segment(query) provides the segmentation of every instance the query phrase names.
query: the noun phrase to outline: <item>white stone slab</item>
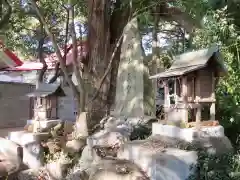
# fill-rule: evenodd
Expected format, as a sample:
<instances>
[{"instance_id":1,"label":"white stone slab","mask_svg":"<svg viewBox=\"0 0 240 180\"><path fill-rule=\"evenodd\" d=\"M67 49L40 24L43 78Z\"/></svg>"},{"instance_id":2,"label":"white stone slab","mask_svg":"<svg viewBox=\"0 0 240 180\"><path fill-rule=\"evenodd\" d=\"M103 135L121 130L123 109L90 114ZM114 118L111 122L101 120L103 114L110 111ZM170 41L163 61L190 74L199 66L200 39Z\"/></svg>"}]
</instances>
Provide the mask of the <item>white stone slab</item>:
<instances>
[{"instance_id":1,"label":"white stone slab","mask_svg":"<svg viewBox=\"0 0 240 180\"><path fill-rule=\"evenodd\" d=\"M186 141L190 142L194 140L194 134L198 132L197 131L195 128L180 128L175 126L169 125L165 125L158 123L153 123L152 126L152 135L159 135L171 137L175 138L179 138ZM200 134L203 137L223 137L225 136L223 127L219 125L220 126L205 127L201 127Z\"/></svg>"},{"instance_id":2,"label":"white stone slab","mask_svg":"<svg viewBox=\"0 0 240 180\"><path fill-rule=\"evenodd\" d=\"M141 143L132 143L123 147L123 149L118 153L118 158L130 160L134 162L142 168L147 173L151 180L186 180L193 172L192 165L197 164L197 152L180 150L181 149L166 148L164 152L160 152L155 149L151 146L143 148Z\"/></svg>"},{"instance_id":3,"label":"white stone slab","mask_svg":"<svg viewBox=\"0 0 240 180\"><path fill-rule=\"evenodd\" d=\"M12 173L18 170L20 167L22 163L22 147L21 147L17 144L7 139L3 138L0 137L0 148L1 160L5 160L9 162L6 164L10 165L10 169L6 169L10 172L8 173Z\"/></svg>"},{"instance_id":4,"label":"white stone slab","mask_svg":"<svg viewBox=\"0 0 240 180\"><path fill-rule=\"evenodd\" d=\"M36 141L36 136L35 138L34 133L32 133L24 131L15 131L13 132L9 132L8 139L9 139L14 142L20 144L22 146L24 146L25 145Z\"/></svg>"},{"instance_id":5,"label":"white stone slab","mask_svg":"<svg viewBox=\"0 0 240 180\"><path fill-rule=\"evenodd\" d=\"M22 146L23 148L23 163L29 167L30 168L34 169L38 168L42 166L42 161L41 156L42 154L40 144L37 140L37 137L32 133L24 131L17 131L13 132L10 132L9 135L8 139Z\"/></svg>"},{"instance_id":6,"label":"white stone slab","mask_svg":"<svg viewBox=\"0 0 240 180\"><path fill-rule=\"evenodd\" d=\"M39 121L39 124L40 128L47 128L53 125L57 125L59 123L63 121L61 119L57 119L55 120L45 120ZM27 120L27 124L33 124L34 122L34 120Z\"/></svg>"}]
</instances>

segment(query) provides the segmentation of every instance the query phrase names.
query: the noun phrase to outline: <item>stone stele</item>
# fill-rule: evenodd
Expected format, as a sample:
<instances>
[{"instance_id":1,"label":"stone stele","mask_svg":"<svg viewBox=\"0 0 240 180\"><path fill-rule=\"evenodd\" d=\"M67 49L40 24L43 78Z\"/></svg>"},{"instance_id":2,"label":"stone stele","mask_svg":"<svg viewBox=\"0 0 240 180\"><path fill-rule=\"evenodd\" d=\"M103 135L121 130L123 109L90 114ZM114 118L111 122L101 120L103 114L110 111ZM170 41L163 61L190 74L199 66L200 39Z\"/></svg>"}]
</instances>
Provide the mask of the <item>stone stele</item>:
<instances>
[{"instance_id":1,"label":"stone stele","mask_svg":"<svg viewBox=\"0 0 240 180\"><path fill-rule=\"evenodd\" d=\"M141 40L138 28L137 18L135 18L129 22L125 28L123 33L123 42L121 50L121 54L117 80L116 99L115 109L113 115L117 116L134 117L155 116L154 107L154 93L152 83L149 79L149 71L147 65L147 61L145 64L144 58L145 56L141 44Z\"/></svg>"}]
</instances>

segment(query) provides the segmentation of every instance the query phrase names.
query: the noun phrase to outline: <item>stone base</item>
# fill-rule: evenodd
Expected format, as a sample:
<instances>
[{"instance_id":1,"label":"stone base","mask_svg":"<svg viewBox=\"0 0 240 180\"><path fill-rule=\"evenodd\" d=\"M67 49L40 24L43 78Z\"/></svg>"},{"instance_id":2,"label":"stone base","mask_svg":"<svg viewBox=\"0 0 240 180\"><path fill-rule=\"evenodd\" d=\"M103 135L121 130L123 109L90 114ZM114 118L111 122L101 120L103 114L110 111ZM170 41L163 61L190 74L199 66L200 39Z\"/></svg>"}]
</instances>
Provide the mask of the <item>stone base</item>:
<instances>
[{"instance_id":1,"label":"stone base","mask_svg":"<svg viewBox=\"0 0 240 180\"><path fill-rule=\"evenodd\" d=\"M119 120L120 121L125 121L129 123L129 124L136 125L140 123L148 123L148 121L152 119L156 119L156 117L150 116L146 116L146 115L142 117L138 116L140 117L135 116L137 117L132 117L120 116L116 114L113 112L111 112L111 116L112 116Z\"/></svg>"},{"instance_id":2,"label":"stone base","mask_svg":"<svg viewBox=\"0 0 240 180\"><path fill-rule=\"evenodd\" d=\"M55 120L45 120L39 121L39 125L41 129L45 129L56 125L61 122L63 121L61 119L57 119ZM34 123L34 120L27 120L27 124L29 125Z\"/></svg>"},{"instance_id":3,"label":"stone base","mask_svg":"<svg viewBox=\"0 0 240 180\"><path fill-rule=\"evenodd\" d=\"M166 136L170 137L177 138L190 142L191 142L195 139L195 135L196 135L198 131L197 132L196 128L180 128L175 126L169 125L165 125L158 123L153 123L152 126L152 135L159 135ZM218 126L205 127L201 127L200 131L200 135L203 137L225 137L224 133L224 129L222 126L218 125Z\"/></svg>"},{"instance_id":4,"label":"stone base","mask_svg":"<svg viewBox=\"0 0 240 180\"><path fill-rule=\"evenodd\" d=\"M29 168L36 169L42 166L42 151L40 145L39 138L35 133L31 133L24 131L16 131L14 132L10 132L8 138L10 140L22 146L23 148L23 163L29 167Z\"/></svg>"},{"instance_id":5,"label":"stone base","mask_svg":"<svg viewBox=\"0 0 240 180\"><path fill-rule=\"evenodd\" d=\"M146 141L133 141L125 144L118 154L118 158L122 159L126 159L132 161L136 164L143 169L143 171L147 173L151 180L186 180L195 170L190 168L197 163L197 152L180 150L181 149L167 148L163 149L155 147L156 145L150 142L146 143Z\"/></svg>"}]
</instances>

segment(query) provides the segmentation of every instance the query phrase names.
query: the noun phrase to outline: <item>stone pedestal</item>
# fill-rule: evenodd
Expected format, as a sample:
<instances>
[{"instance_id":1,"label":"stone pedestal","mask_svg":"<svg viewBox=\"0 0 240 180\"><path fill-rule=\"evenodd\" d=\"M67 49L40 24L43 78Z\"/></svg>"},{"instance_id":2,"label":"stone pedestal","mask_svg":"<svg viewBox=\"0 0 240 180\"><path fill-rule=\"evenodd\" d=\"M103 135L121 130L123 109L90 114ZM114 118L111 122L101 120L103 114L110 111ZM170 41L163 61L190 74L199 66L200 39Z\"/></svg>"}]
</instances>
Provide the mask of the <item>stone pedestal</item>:
<instances>
[{"instance_id":1,"label":"stone pedestal","mask_svg":"<svg viewBox=\"0 0 240 180\"><path fill-rule=\"evenodd\" d=\"M123 42L121 52L121 58L119 66L117 81L116 94L115 109L113 113L114 116L137 117L142 117L146 115L151 116L155 116L154 107L154 103L155 99L153 86L151 80L149 80L149 72L146 63L144 61L144 54L143 50L141 46L141 40L139 32L138 27L137 19L135 18L130 22L128 23L124 30Z\"/></svg>"},{"instance_id":2,"label":"stone pedestal","mask_svg":"<svg viewBox=\"0 0 240 180\"><path fill-rule=\"evenodd\" d=\"M178 149L171 148L167 148L162 151L162 148L158 148L155 144L151 142L139 141L133 141L125 144L122 148L118 154L118 159L126 159L132 161L142 168L145 173L149 176L151 180L185 180L194 172L192 168L191 170L192 165L197 164L197 152L191 151L186 151Z\"/></svg>"},{"instance_id":3,"label":"stone pedestal","mask_svg":"<svg viewBox=\"0 0 240 180\"><path fill-rule=\"evenodd\" d=\"M233 148L229 139L225 136L223 127L219 125L217 126L210 126L200 127L200 129L199 130L195 128L180 128L175 126L169 125L165 125L158 123L153 123L152 126L152 137L162 139L166 138L170 141L178 140L183 142L190 143L194 144L194 146L204 150L206 153L211 154L221 154L225 153L230 152L234 149Z\"/></svg>"},{"instance_id":4,"label":"stone pedestal","mask_svg":"<svg viewBox=\"0 0 240 180\"><path fill-rule=\"evenodd\" d=\"M160 135L174 138L178 138L186 141L191 142L196 138L195 136L198 132L196 128L180 128L175 126L169 125L165 125L158 123L153 123L152 126L152 135ZM224 130L224 128L223 127L219 125L220 126L206 127L202 127L200 131L201 138L202 137L218 137L220 138L225 137Z\"/></svg>"},{"instance_id":5,"label":"stone pedestal","mask_svg":"<svg viewBox=\"0 0 240 180\"><path fill-rule=\"evenodd\" d=\"M42 129L47 129L56 125L61 122L63 121L61 119L57 119L55 120L42 120L38 121L39 128ZM30 125L34 125L35 120L28 120L27 123L28 125L32 124Z\"/></svg>"},{"instance_id":6,"label":"stone pedestal","mask_svg":"<svg viewBox=\"0 0 240 180\"><path fill-rule=\"evenodd\" d=\"M41 153L43 153L40 145L39 138L35 133L31 133L24 131L17 131L13 132L10 132L9 135L8 139L22 146L23 150L23 163L32 169L36 169L42 166L43 164L42 160L43 154Z\"/></svg>"}]
</instances>

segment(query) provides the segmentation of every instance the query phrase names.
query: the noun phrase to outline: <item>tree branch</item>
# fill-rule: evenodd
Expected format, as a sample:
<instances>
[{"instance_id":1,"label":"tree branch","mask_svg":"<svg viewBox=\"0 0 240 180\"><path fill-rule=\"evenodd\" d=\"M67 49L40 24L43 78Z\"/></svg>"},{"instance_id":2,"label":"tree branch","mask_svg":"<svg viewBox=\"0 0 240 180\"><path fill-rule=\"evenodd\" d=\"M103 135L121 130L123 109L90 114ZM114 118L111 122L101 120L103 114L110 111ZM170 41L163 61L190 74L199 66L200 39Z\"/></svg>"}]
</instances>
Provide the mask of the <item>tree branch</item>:
<instances>
[{"instance_id":1,"label":"tree branch","mask_svg":"<svg viewBox=\"0 0 240 180\"><path fill-rule=\"evenodd\" d=\"M41 25L40 30L40 35L38 47L38 57L43 66L41 70L40 71L38 78L38 82L42 83L43 82L43 78L45 73L46 72L48 67L43 55L43 47L45 38L43 26L41 23L40 27Z\"/></svg>"},{"instance_id":2,"label":"tree branch","mask_svg":"<svg viewBox=\"0 0 240 180\"><path fill-rule=\"evenodd\" d=\"M66 28L65 29L66 35L65 33L64 49L64 56L63 58L66 65L66 57L68 52L67 45L68 38L69 26L69 9L66 8L67 12L66 26L65 26ZM60 75L61 74L60 69L60 64L58 61L55 66L55 72L53 77L49 80L49 84L54 83Z\"/></svg>"},{"instance_id":3,"label":"tree branch","mask_svg":"<svg viewBox=\"0 0 240 180\"><path fill-rule=\"evenodd\" d=\"M181 25L187 32L191 33L195 28L199 28L201 27L200 22L198 22L191 17L191 16L184 12L180 9L176 7L168 7L170 6L166 3L162 3L160 6L159 12L158 12L160 17L164 20L169 21L174 21Z\"/></svg>"},{"instance_id":4,"label":"tree branch","mask_svg":"<svg viewBox=\"0 0 240 180\"><path fill-rule=\"evenodd\" d=\"M73 92L77 99L78 97L79 99L79 94L77 89L68 75L67 69L65 65L64 60L61 53L60 49L57 44L56 40L53 34L50 30L41 13L40 12L38 7L35 1L34 0L30 0L31 3L33 7L36 11L36 12L40 19L41 23L42 23L46 33L49 37L50 38L54 48L56 52L56 54L59 60L60 66L67 81L73 91Z\"/></svg>"},{"instance_id":5,"label":"tree branch","mask_svg":"<svg viewBox=\"0 0 240 180\"><path fill-rule=\"evenodd\" d=\"M75 15L74 10L74 5L72 1L73 0L69 0L70 2L70 7L69 12L70 22L71 26L70 27L72 40L73 50L73 66L75 75L77 80L78 86L78 90L80 91L79 108L80 112L83 112L85 109L85 95L84 82L80 73L80 65L78 61L78 47L76 35L75 28L75 24L74 19Z\"/></svg>"},{"instance_id":6,"label":"tree branch","mask_svg":"<svg viewBox=\"0 0 240 180\"><path fill-rule=\"evenodd\" d=\"M119 38L117 43L112 54L107 68L104 74L100 80L99 85L98 84L97 89L93 97L88 103L89 104L93 102L97 97L99 93L105 79L110 71L112 67L113 60L118 49L121 43L123 37L123 33L120 38Z\"/></svg>"}]
</instances>

